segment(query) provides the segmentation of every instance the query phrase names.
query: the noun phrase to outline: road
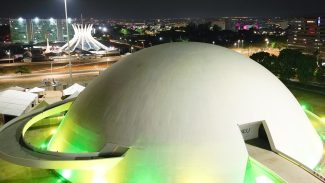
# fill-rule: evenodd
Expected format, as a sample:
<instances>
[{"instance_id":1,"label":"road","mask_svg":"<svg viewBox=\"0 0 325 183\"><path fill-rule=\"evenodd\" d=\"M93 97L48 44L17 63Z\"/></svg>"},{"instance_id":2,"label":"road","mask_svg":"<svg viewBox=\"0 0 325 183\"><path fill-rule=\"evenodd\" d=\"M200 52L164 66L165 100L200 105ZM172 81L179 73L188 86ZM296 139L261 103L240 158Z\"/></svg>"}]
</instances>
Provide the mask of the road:
<instances>
[{"instance_id":1,"label":"road","mask_svg":"<svg viewBox=\"0 0 325 183\"><path fill-rule=\"evenodd\" d=\"M45 65L49 65L54 64L52 65L63 64L68 64L69 62L68 58L64 59L63 59L52 61L33 62L22 62L8 63L4 63L0 64L0 67L10 67L27 66L32 66ZM109 56L111 57L107 57L88 59L78 59L74 57L71 57L71 61L74 63L81 63L94 62L92 63L105 62L117 61L122 57L120 56Z\"/></svg>"},{"instance_id":2,"label":"road","mask_svg":"<svg viewBox=\"0 0 325 183\"><path fill-rule=\"evenodd\" d=\"M59 62L54 65L47 65L50 63L48 62L40 64L30 63L29 62L32 73L28 74L15 74L12 72L8 74L0 75L0 90L2 90L12 86L20 86L26 88L39 87L43 87L43 81L49 79L53 79L58 81L63 84L66 84L69 79L68 71L69 71L68 65L64 62ZM110 67L117 61L121 58L119 57L111 57L107 58L103 58L99 60L95 60L79 62L72 63L73 82L76 82L82 84L88 83L92 80L97 76L98 76L100 72ZM10 66L13 72L15 67Z\"/></svg>"},{"instance_id":3,"label":"road","mask_svg":"<svg viewBox=\"0 0 325 183\"><path fill-rule=\"evenodd\" d=\"M48 79L52 80L53 79L57 81L62 84L66 84L69 79L69 75L64 73L57 73L52 75L44 73L40 74L35 75L37 76L28 76L24 75L20 76L3 78L0 79L0 90L3 90L10 87L14 86L18 86L26 88L41 87L45 87L43 82L43 81ZM99 75L100 70L88 70L84 71L81 71L73 72L72 82L77 83L84 85L89 84L93 79ZM46 87L48 89L52 90L54 89L50 87Z\"/></svg>"}]
</instances>

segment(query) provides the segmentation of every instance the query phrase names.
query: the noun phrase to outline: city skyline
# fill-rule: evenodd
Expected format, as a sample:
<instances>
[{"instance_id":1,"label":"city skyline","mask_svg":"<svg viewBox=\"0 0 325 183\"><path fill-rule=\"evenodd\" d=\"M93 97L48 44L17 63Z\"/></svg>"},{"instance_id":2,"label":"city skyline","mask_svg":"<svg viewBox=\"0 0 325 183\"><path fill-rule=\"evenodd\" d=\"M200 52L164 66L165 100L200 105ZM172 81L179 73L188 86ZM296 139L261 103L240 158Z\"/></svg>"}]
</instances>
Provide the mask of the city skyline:
<instances>
[{"instance_id":1,"label":"city skyline","mask_svg":"<svg viewBox=\"0 0 325 183\"><path fill-rule=\"evenodd\" d=\"M212 17L235 16L266 17L279 16L283 17L302 16L325 16L324 12L325 2L321 0L312 0L307 3L298 3L293 0L282 1L278 0L272 1L272 3L267 3L267 1L256 0L244 1L240 0L219 2L219 1L204 0L202 1L187 1L183 0L175 1L159 1L154 3L146 1L109 1L99 0L89 1L81 0L77 1L73 0L68 0L69 12L69 16L74 17L79 17L82 13L84 17L105 18L133 18L137 19L158 18L180 18L184 17L195 18L193 17L201 18ZM6 6L1 6L0 17L12 18L19 17L31 18L36 16L45 18L50 17L63 18L64 14L64 4L63 0L42 1L38 0L24 1L13 0L6 2Z\"/></svg>"}]
</instances>

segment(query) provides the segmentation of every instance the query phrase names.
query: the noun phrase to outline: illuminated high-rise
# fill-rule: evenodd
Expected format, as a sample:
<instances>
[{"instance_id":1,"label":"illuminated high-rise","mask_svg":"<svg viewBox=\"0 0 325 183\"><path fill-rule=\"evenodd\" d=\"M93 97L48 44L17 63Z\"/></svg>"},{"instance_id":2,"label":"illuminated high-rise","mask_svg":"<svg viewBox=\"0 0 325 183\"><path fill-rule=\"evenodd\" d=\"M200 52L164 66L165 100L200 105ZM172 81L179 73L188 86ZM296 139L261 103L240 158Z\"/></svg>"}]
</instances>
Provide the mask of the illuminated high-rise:
<instances>
[{"instance_id":1,"label":"illuminated high-rise","mask_svg":"<svg viewBox=\"0 0 325 183\"><path fill-rule=\"evenodd\" d=\"M67 41L67 37L65 29L65 20L49 18L50 19L40 19L36 17L37 18L31 19L22 19L24 18L12 19L10 21L10 26L12 42L15 43L39 43L46 42L47 38L50 42ZM72 26L71 25L73 21L72 20L68 20L72 30ZM75 32L71 31L69 36L73 36L74 33Z\"/></svg>"},{"instance_id":2,"label":"illuminated high-rise","mask_svg":"<svg viewBox=\"0 0 325 183\"><path fill-rule=\"evenodd\" d=\"M324 18L320 17L312 17L308 18L299 18L293 19L289 22L290 28L289 26L288 37L288 46L289 48L298 49L304 52L305 53L311 54L315 54L319 52L324 52L325 40L325 27Z\"/></svg>"}]
</instances>

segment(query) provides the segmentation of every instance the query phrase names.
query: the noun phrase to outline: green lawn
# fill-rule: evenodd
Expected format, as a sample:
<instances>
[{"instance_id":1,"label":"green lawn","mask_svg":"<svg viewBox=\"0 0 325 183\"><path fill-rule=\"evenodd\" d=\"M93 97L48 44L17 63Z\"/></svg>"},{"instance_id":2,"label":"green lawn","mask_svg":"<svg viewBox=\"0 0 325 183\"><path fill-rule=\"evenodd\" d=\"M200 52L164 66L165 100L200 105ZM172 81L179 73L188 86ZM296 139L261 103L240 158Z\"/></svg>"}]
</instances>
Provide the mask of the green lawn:
<instances>
[{"instance_id":1,"label":"green lawn","mask_svg":"<svg viewBox=\"0 0 325 183\"><path fill-rule=\"evenodd\" d=\"M311 111L317 115L321 117L325 117L325 95L314 93L307 91L294 89L290 89L290 90L297 99L301 105L305 105L307 108L307 109Z\"/></svg>"}]
</instances>

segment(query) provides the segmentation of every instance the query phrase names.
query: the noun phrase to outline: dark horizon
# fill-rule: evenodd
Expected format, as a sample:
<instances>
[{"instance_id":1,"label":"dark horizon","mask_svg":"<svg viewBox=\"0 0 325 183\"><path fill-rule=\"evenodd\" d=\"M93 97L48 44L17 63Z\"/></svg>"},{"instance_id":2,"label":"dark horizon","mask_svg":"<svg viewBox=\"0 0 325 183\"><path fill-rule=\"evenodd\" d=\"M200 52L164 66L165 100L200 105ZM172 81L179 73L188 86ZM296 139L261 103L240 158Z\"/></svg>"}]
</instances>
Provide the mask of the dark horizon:
<instances>
[{"instance_id":1,"label":"dark horizon","mask_svg":"<svg viewBox=\"0 0 325 183\"><path fill-rule=\"evenodd\" d=\"M238 0L219 2L212 0L203 0L199 1L187 0L181 0L175 1L169 0L156 2L144 0L136 1L128 0L122 1L114 0L110 1L100 0L67 0L69 16L73 18L80 17L81 13L85 18L122 19L144 19L167 18L197 18L230 17L291 17L314 16L325 16L325 0L309 0L308 3L303 3L292 0L283 1L279 0L268 1L264 0L252 0L246 1L242 0ZM16 0L10 0L0 7L0 17L7 18L19 18L17 17L32 18L36 17L45 18L64 18L64 0L30 0L26 1Z\"/></svg>"}]
</instances>

